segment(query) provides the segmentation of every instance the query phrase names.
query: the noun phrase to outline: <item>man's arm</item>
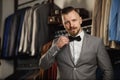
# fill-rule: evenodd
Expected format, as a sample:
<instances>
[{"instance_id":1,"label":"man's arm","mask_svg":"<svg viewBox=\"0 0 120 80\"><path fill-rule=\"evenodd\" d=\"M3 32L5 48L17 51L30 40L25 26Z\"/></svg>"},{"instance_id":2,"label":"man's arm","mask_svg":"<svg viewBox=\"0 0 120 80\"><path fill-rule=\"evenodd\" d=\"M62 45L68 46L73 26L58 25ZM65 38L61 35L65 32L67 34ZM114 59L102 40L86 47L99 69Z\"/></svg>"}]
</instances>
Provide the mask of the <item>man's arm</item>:
<instances>
[{"instance_id":1,"label":"man's arm","mask_svg":"<svg viewBox=\"0 0 120 80\"><path fill-rule=\"evenodd\" d=\"M62 47L69 43L69 39L65 36L60 36L59 38L54 40L50 49L41 57L40 62L39 64L41 68L46 69L50 68L51 66L55 61L55 57L56 55Z\"/></svg>"},{"instance_id":2,"label":"man's arm","mask_svg":"<svg viewBox=\"0 0 120 80\"><path fill-rule=\"evenodd\" d=\"M49 49L44 53L40 59L39 64L42 69L46 69L50 68L55 61L55 56L59 50L59 49L55 44L53 40L52 45L50 48L51 49ZM45 46L45 48L46 48L46 47Z\"/></svg>"},{"instance_id":3,"label":"man's arm","mask_svg":"<svg viewBox=\"0 0 120 80\"><path fill-rule=\"evenodd\" d=\"M103 80L113 80L113 68L112 67L110 58L103 43L101 39L99 44L98 51L98 55L97 53L98 57L98 64L101 69L102 69L103 73Z\"/></svg>"}]
</instances>

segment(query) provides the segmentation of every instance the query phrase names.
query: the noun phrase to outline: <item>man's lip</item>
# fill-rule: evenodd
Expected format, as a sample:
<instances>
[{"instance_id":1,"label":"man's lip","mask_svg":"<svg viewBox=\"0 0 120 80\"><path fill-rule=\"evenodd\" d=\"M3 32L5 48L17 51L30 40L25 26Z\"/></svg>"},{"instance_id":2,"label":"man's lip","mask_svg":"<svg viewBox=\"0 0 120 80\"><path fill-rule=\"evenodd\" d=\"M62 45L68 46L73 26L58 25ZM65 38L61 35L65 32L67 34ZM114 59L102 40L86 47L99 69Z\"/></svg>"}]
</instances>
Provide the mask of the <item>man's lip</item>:
<instances>
[{"instance_id":1,"label":"man's lip","mask_svg":"<svg viewBox=\"0 0 120 80\"><path fill-rule=\"evenodd\" d=\"M70 29L71 31L76 30L76 28L72 29Z\"/></svg>"}]
</instances>

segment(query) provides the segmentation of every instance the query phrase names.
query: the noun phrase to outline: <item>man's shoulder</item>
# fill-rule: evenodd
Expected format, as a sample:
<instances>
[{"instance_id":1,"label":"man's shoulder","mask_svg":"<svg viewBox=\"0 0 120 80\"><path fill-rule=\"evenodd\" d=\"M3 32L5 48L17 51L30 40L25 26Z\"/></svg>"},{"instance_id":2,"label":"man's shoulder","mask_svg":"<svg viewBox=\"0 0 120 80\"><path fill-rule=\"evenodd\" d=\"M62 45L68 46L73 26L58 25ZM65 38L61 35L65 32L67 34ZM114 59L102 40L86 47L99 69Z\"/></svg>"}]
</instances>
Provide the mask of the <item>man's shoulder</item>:
<instances>
[{"instance_id":1,"label":"man's shoulder","mask_svg":"<svg viewBox=\"0 0 120 80\"><path fill-rule=\"evenodd\" d=\"M90 39L94 41L101 41L102 39L96 36L88 34L85 34L85 36L86 36Z\"/></svg>"}]
</instances>

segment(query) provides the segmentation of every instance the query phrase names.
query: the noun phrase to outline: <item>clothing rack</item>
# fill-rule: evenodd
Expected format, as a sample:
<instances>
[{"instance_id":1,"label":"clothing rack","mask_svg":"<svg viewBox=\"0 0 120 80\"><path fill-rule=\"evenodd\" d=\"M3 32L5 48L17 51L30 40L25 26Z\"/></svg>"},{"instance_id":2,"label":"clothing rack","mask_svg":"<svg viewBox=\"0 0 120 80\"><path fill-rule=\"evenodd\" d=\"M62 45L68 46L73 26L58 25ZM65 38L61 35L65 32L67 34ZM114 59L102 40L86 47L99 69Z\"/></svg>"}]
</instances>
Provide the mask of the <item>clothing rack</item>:
<instances>
[{"instance_id":1,"label":"clothing rack","mask_svg":"<svg viewBox=\"0 0 120 80\"><path fill-rule=\"evenodd\" d=\"M14 11L15 13L17 9L18 11L18 7L21 6L31 3L36 1L38 0L30 0L20 4L19 5L18 0L14 0L14 5L15 3L14 7Z\"/></svg>"},{"instance_id":2,"label":"clothing rack","mask_svg":"<svg viewBox=\"0 0 120 80\"><path fill-rule=\"evenodd\" d=\"M39 1L37 0L30 0L23 3L19 4L19 1L18 0L14 0L14 5L15 3L14 7L14 11L15 13L17 9L18 11L18 7L31 3L36 2L34 1ZM51 10L53 7L52 3L53 4L54 4L54 0L47 0L49 4L50 2L51 4Z\"/></svg>"},{"instance_id":3,"label":"clothing rack","mask_svg":"<svg viewBox=\"0 0 120 80\"><path fill-rule=\"evenodd\" d=\"M24 70L26 74L30 72L31 71L38 70L37 74L36 72L35 75L38 74L40 69L38 65L39 62L38 61L40 56L38 55L32 56L26 55L28 54L24 55L23 54L18 56L15 55L13 59L12 57L14 66L14 71L12 75L8 76L7 80L8 78L8 80L11 79L15 78L16 80L15 75L17 73L17 71L19 75L19 72L23 71L24 73ZM33 4L37 2L34 2L39 0L28 0L30 1L27 0L27 2L21 4L20 2L19 4L19 0L14 0L14 7L15 5L14 10L15 14L19 9L19 8L30 5L31 7L31 4L35 5ZM53 0L47 0L49 1L47 2L52 4L53 2ZM50 11L52 9L50 6ZM20 77L21 76L17 75L16 76Z\"/></svg>"},{"instance_id":4,"label":"clothing rack","mask_svg":"<svg viewBox=\"0 0 120 80\"><path fill-rule=\"evenodd\" d=\"M21 55L20 57L14 56L13 61L13 65L14 69L13 74L7 77L6 80L9 79L7 80L12 79L16 78L15 79L18 77L15 78L15 76L18 76L14 74L17 72L18 72L18 75L20 71L23 72L24 72L25 70L26 74L30 72L31 71L33 71L33 74L35 70L37 70L39 74L39 69L38 64L37 66L39 56L37 55L33 56L25 55ZM19 1L18 3L19 0L14 0L14 12L17 12L18 8L25 5L32 3L34 3L36 1L38 0L28 0L30 1L27 0L26 2L19 4ZM28 63L32 62L31 63L31 64ZM23 61L23 65L22 63Z\"/></svg>"}]
</instances>

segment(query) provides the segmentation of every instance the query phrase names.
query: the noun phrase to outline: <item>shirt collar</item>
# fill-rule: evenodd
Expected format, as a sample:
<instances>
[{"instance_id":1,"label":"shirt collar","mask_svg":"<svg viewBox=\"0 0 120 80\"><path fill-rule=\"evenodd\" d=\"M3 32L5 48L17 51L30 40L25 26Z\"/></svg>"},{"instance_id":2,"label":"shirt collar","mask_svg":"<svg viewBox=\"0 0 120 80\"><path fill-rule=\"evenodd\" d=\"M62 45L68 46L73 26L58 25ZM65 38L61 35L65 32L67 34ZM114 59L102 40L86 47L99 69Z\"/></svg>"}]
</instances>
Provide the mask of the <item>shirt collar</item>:
<instances>
[{"instance_id":1,"label":"shirt collar","mask_svg":"<svg viewBox=\"0 0 120 80\"><path fill-rule=\"evenodd\" d=\"M82 31L77 34L76 36L80 36L81 38L82 39L83 39L84 33L83 29Z\"/></svg>"},{"instance_id":2,"label":"shirt collar","mask_svg":"<svg viewBox=\"0 0 120 80\"><path fill-rule=\"evenodd\" d=\"M83 30L76 35L76 36L80 36L82 40L84 36L84 31ZM67 35L70 36L70 34Z\"/></svg>"}]
</instances>

